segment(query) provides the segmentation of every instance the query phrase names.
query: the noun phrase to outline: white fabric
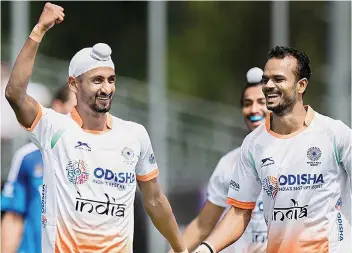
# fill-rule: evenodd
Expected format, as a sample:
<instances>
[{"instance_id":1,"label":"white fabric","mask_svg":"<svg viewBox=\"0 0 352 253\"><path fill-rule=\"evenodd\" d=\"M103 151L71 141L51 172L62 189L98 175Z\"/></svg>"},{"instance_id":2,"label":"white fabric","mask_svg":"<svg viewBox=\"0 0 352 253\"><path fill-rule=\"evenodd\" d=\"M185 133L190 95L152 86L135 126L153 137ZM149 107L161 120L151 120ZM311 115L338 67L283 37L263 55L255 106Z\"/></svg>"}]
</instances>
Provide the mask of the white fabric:
<instances>
[{"instance_id":1,"label":"white fabric","mask_svg":"<svg viewBox=\"0 0 352 253\"><path fill-rule=\"evenodd\" d=\"M69 76L77 77L84 73L96 68L101 67L109 67L115 70L114 64L111 58L112 49L106 44L102 43L98 43L92 47L82 49L74 55L70 62L69 69Z\"/></svg>"},{"instance_id":2,"label":"white fabric","mask_svg":"<svg viewBox=\"0 0 352 253\"><path fill-rule=\"evenodd\" d=\"M339 253L352 252L352 245L350 240L351 230L351 129L341 122L314 112L314 117L307 128L295 135L284 138L284 136L277 137L268 132L264 123L246 137L241 147L241 154L231 179L235 182L230 188L228 195L235 207L253 206L263 186L264 215L268 225L268 252L272 253L281 252L302 252L317 253L324 252Z\"/></svg>"},{"instance_id":3,"label":"white fabric","mask_svg":"<svg viewBox=\"0 0 352 253\"><path fill-rule=\"evenodd\" d=\"M42 200L42 251L46 253L60 252L80 252L91 253L95 252L132 253L132 247L134 224L134 213L133 209L137 180L147 181L156 177L158 171L149 136L146 130L142 125L132 122L122 120L112 116L112 127L109 131L96 134L84 131L77 123L72 116L62 115L50 109L42 107L42 116L33 131L29 133L31 140L42 150L44 165L44 174Z\"/></svg>"}]
</instances>

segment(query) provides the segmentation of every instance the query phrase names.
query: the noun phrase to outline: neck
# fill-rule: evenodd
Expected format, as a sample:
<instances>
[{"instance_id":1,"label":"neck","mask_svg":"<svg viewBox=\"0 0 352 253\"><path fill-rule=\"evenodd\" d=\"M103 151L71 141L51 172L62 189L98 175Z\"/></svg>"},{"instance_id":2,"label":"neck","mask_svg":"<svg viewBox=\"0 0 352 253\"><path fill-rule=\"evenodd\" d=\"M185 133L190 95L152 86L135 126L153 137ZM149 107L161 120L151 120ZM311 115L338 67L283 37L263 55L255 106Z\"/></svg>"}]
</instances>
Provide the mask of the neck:
<instances>
[{"instance_id":1,"label":"neck","mask_svg":"<svg viewBox=\"0 0 352 253\"><path fill-rule=\"evenodd\" d=\"M107 113L99 113L94 111L86 105L82 104L77 104L76 109L81 118L83 123L82 128L86 130L100 131L104 131L107 130L107 123L106 125L107 119Z\"/></svg>"},{"instance_id":2,"label":"neck","mask_svg":"<svg viewBox=\"0 0 352 253\"><path fill-rule=\"evenodd\" d=\"M293 107L291 112L285 115L279 116L273 113L272 116L271 126L271 130L275 132L276 133L283 135L287 135L295 132L305 127L305 119L307 111L304 107L303 102L297 102Z\"/></svg>"}]
</instances>

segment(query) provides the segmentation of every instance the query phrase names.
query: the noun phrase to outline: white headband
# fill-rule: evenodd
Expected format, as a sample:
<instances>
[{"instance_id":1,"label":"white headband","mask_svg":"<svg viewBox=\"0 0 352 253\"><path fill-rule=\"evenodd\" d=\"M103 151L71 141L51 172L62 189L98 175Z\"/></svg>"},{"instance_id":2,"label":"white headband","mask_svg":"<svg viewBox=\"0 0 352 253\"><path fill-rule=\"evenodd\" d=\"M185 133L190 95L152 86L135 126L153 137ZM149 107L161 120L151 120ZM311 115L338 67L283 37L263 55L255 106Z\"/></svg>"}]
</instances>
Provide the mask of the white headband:
<instances>
[{"instance_id":1,"label":"white headband","mask_svg":"<svg viewBox=\"0 0 352 253\"><path fill-rule=\"evenodd\" d=\"M95 68L102 67L109 67L115 70L114 64L111 58L112 49L106 44L102 43L98 43L92 47L83 49L76 53L71 60L69 66L69 76L77 77L86 72Z\"/></svg>"},{"instance_id":2,"label":"white headband","mask_svg":"<svg viewBox=\"0 0 352 253\"><path fill-rule=\"evenodd\" d=\"M247 83L251 84L252 83L260 83L262 79L263 73L263 72L260 68L256 67L252 68L247 72Z\"/></svg>"}]
</instances>

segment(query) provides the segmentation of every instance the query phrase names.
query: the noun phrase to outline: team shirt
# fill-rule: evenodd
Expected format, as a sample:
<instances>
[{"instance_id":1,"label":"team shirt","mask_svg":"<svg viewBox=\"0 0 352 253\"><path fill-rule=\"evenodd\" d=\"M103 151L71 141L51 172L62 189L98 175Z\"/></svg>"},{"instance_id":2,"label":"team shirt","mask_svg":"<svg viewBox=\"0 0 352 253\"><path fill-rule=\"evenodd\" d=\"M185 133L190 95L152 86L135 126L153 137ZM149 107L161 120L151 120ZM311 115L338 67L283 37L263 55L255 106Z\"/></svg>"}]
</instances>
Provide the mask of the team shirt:
<instances>
[{"instance_id":1,"label":"team shirt","mask_svg":"<svg viewBox=\"0 0 352 253\"><path fill-rule=\"evenodd\" d=\"M234 183L230 185L227 202L232 205L244 209L250 209L255 208L255 202L263 187L263 198L265 219L268 225L268 252L273 253L280 252L320 253L324 252L339 253L352 252L351 233L351 129L341 122L322 115L316 112L310 107L306 106L307 113L305 120L306 127L292 134L282 136L270 131L270 117L260 126L246 137L241 148L241 153L232 177Z\"/></svg>"},{"instance_id":2,"label":"team shirt","mask_svg":"<svg viewBox=\"0 0 352 253\"><path fill-rule=\"evenodd\" d=\"M158 171L149 136L144 126L132 122L124 121L107 113L107 131L91 131L82 129L82 120L75 109L67 116L55 112L38 104L38 115L29 131L31 139L40 149L43 155L44 166L45 170L42 191L42 215L41 219L42 229L42 248L45 253L56 252L105 252L132 253L134 218L133 208L137 181L148 181L158 176Z\"/></svg>"},{"instance_id":3,"label":"team shirt","mask_svg":"<svg viewBox=\"0 0 352 253\"><path fill-rule=\"evenodd\" d=\"M267 226L264 219L262 196L260 195L257 200L252 215L250 222L240 240L225 249L221 252L242 253L262 253L266 252L267 236ZM239 157L240 153L240 148L236 148L221 158L214 171L210 179L208 187L207 196L208 201L218 206L226 208L225 214L228 210L230 206L226 203L226 199L229 187L233 183L231 180L232 175L235 168L234 165Z\"/></svg>"},{"instance_id":4,"label":"team shirt","mask_svg":"<svg viewBox=\"0 0 352 253\"><path fill-rule=\"evenodd\" d=\"M41 190L43 171L43 166L42 157L40 151L33 143L29 143L20 148L14 155L8 177L3 189L1 200L1 210L5 212L13 212L21 215L24 220L24 225L21 243L17 252L20 253L41 253L41 198L40 194Z\"/></svg>"}]
</instances>

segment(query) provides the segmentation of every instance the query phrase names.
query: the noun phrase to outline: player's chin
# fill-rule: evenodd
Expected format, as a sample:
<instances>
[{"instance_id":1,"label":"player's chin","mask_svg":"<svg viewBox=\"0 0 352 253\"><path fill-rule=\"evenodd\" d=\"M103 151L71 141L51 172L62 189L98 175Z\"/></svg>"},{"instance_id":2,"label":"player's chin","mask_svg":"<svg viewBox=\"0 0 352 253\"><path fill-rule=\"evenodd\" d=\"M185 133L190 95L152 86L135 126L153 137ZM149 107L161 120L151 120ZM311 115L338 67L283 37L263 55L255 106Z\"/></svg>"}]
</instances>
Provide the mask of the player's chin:
<instances>
[{"instance_id":1,"label":"player's chin","mask_svg":"<svg viewBox=\"0 0 352 253\"><path fill-rule=\"evenodd\" d=\"M263 120L259 121L253 122L250 121L249 126L250 130L254 131L252 130L254 130L263 123Z\"/></svg>"},{"instance_id":2,"label":"player's chin","mask_svg":"<svg viewBox=\"0 0 352 253\"><path fill-rule=\"evenodd\" d=\"M110 103L106 105L100 105L96 104L93 106L93 110L96 112L101 113L106 113L110 111L111 105Z\"/></svg>"},{"instance_id":3,"label":"player's chin","mask_svg":"<svg viewBox=\"0 0 352 253\"><path fill-rule=\"evenodd\" d=\"M270 111L275 111L275 109L279 107L279 103L270 103L267 102L266 106L267 104L267 109Z\"/></svg>"}]
</instances>

